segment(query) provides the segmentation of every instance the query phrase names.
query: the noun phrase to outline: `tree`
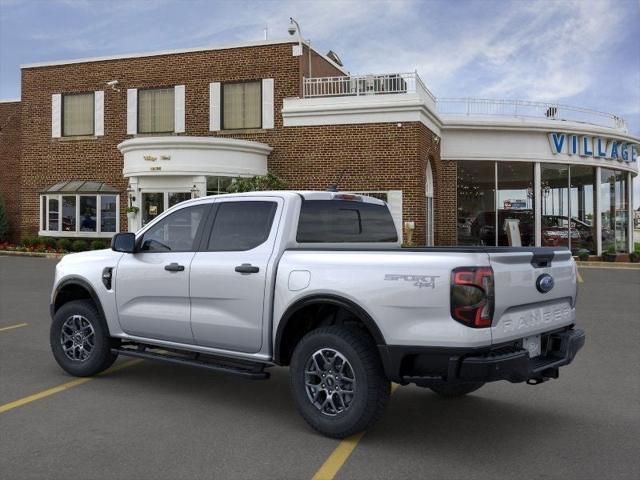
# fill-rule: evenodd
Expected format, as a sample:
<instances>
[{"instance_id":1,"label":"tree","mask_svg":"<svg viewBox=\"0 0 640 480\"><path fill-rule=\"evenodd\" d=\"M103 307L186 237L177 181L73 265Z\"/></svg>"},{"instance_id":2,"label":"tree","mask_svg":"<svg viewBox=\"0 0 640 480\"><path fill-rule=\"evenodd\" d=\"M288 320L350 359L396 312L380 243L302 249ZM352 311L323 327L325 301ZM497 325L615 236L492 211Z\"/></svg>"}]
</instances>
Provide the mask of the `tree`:
<instances>
[{"instance_id":1,"label":"tree","mask_svg":"<svg viewBox=\"0 0 640 480\"><path fill-rule=\"evenodd\" d=\"M269 172L265 175L260 175L249 178L238 178L227 187L227 193L236 193L271 190L282 190L286 188L286 184L276 176Z\"/></svg>"},{"instance_id":2,"label":"tree","mask_svg":"<svg viewBox=\"0 0 640 480\"><path fill-rule=\"evenodd\" d=\"M0 241L8 240L9 228L9 222L7 216L4 202L1 196L0 199Z\"/></svg>"}]
</instances>

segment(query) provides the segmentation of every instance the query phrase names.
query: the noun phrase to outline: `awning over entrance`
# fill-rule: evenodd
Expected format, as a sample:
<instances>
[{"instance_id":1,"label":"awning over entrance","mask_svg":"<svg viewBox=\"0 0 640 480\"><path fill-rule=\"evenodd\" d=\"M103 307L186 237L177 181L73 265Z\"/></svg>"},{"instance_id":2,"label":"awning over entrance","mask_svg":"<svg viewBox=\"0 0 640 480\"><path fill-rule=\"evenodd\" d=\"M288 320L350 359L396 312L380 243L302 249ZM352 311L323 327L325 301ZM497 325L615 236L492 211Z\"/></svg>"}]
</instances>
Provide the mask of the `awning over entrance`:
<instances>
[{"instance_id":1,"label":"awning over entrance","mask_svg":"<svg viewBox=\"0 0 640 480\"><path fill-rule=\"evenodd\" d=\"M60 182L42 191L42 194L52 193L61 194L116 194L120 193L120 190L103 182L78 180Z\"/></svg>"}]
</instances>

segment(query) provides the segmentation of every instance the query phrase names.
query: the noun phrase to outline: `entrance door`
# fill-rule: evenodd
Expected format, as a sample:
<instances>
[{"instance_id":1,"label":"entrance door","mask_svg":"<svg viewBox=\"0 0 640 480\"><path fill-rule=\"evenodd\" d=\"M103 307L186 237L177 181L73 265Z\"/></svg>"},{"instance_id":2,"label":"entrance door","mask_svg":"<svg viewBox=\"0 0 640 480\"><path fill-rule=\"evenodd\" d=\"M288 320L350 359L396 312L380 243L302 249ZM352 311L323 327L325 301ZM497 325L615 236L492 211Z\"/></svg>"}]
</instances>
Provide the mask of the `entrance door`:
<instances>
[{"instance_id":1,"label":"entrance door","mask_svg":"<svg viewBox=\"0 0 640 480\"><path fill-rule=\"evenodd\" d=\"M144 233L136 253L124 255L117 266L115 287L117 308L121 327L128 334L141 337L165 340L191 344L193 340L190 324L189 278L192 260L200 240L201 231L205 222L206 213L210 210L210 205L197 205L179 209L162 219Z\"/></svg>"},{"instance_id":2,"label":"entrance door","mask_svg":"<svg viewBox=\"0 0 640 480\"><path fill-rule=\"evenodd\" d=\"M162 213L165 209L164 192L146 192L142 194L142 224L143 226L147 224Z\"/></svg>"},{"instance_id":3,"label":"entrance door","mask_svg":"<svg viewBox=\"0 0 640 480\"><path fill-rule=\"evenodd\" d=\"M263 316L266 286L277 229L277 219L282 206L282 200L271 197L254 197L245 199L221 200L215 203L215 217L206 248L196 254L192 263L190 284L191 298L191 324L195 341L199 345L241 352L254 353L260 350L262 344Z\"/></svg>"}]
</instances>

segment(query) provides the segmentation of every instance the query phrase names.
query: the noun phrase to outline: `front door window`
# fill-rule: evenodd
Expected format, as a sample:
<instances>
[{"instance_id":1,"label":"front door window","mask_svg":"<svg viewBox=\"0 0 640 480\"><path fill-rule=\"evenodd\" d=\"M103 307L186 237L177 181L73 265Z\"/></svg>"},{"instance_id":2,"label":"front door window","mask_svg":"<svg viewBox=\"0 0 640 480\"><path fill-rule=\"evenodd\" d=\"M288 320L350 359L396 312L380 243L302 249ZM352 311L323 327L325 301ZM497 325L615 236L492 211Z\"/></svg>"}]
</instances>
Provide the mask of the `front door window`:
<instances>
[{"instance_id":1,"label":"front door window","mask_svg":"<svg viewBox=\"0 0 640 480\"><path fill-rule=\"evenodd\" d=\"M164 210L164 193L159 192L142 193L142 223L145 225L161 214Z\"/></svg>"}]
</instances>

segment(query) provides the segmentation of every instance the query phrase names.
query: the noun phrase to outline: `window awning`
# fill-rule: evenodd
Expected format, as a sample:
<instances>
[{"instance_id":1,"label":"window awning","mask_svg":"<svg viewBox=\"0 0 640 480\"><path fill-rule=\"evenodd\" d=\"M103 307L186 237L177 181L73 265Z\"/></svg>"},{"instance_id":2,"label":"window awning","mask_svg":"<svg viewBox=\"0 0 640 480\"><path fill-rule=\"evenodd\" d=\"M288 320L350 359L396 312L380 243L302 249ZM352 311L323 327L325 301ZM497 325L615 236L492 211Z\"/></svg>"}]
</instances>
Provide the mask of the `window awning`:
<instances>
[{"instance_id":1,"label":"window awning","mask_svg":"<svg viewBox=\"0 0 640 480\"><path fill-rule=\"evenodd\" d=\"M120 190L103 182L94 181L72 180L70 181L60 182L42 191L43 194L49 193L64 194L66 193L71 194L116 194L120 193Z\"/></svg>"}]
</instances>

